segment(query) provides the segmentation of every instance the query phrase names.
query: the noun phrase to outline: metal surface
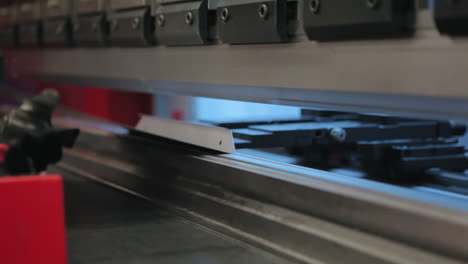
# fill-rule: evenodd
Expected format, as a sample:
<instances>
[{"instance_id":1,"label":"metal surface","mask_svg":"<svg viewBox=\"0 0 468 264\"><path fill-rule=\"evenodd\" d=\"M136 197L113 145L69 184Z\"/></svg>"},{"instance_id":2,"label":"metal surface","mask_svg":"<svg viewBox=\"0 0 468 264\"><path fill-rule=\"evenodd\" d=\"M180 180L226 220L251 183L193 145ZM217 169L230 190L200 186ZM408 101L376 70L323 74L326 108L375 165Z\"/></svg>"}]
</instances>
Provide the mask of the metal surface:
<instances>
[{"instance_id":1,"label":"metal surface","mask_svg":"<svg viewBox=\"0 0 468 264\"><path fill-rule=\"evenodd\" d=\"M69 18L60 18L56 19L49 19L42 22L42 38L43 44L49 47L64 47L69 46L73 44L73 32L72 23Z\"/></svg>"},{"instance_id":2,"label":"metal surface","mask_svg":"<svg viewBox=\"0 0 468 264\"><path fill-rule=\"evenodd\" d=\"M301 262L312 263L317 261L343 263L454 263L462 263L468 259L465 234L468 227L468 210L465 199L454 196L447 196L384 184L266 160L239 154L219 155L196 151L179 145L128 137L124 134L103 136L86 133L86 128L82 127L85 133L81 138L77 149L68 152L61 167L87 177L151 199L155 202L167 204L171 210L218 230Z\"/></svg>"},{"instance_id":3,"label":"metal surface","mask_svg":"<svg viewBox=\"0 0 468 264\"><path fill-rule=\"evenodd\" d=\"M42 24L38 22L31 22L29 23L22 23L19 25L18 42L19 46L23 48L36 48L41 46L42 40Z\"/></svg>"},{"instance_id":4,"label":"metal surface","mask_svg":"<svg viewBox=\"0 0 468 264\"><path fill-rule=\"evenodd\" d=\"M385 37L408 35L412 31L414 19L414 1L402 0L379 0L357 1L325 0L304 0L303 17L305 31L309 39L318 40L328 40L347 39Z\"/></svg>"},{"instance_id":5,"label":"metal surface","mask_svg":"<svg viewBox=\"0 0 468 264\"><path fill-rule=\"evenodd\" d=\"M104 13L99 14L78 16L73 26L73 41L75 45L84 46L103 46L109 43L109 27L107 17Z\"/></svg>"},{"instance_id":6,"label":"metal surface","mask_svg":"<svg viewBox=\"0 0 468 264\"><path fill-rule=\"evenodd\" d=\"M151 11L150 7L144 7L142 8L126 11L113 12L109 19L110 21L110 30L109 34L110 42L115 46L143 46L154 45L156 42L155 35L155 20L151 15Z\"/></svg>"},{"instance_id":7,"label":"metal surface","mask_svg":"<svg viewBox=\"0 0 468 264\"><path fill-rule=\"evenodd\" d=\"M442 32L447 34L460 35L468 35L468 30L465 25L468 21L468 3L464 1L455 1L435 0L434 14L437 24L438 29Z\"/></svg>"},{"instance_id":8,"label":"metal surface","mask_svg":"<svg viewBox=\"0 0 468 264\"><path fill-rule=\"evenodd\" d=\"M109 3L110 6L112 10L120 9L137 8L147 6L151 6L154 1L152 0L110 0Z\"/></svg>"},{"instance_id":9,"label":"metal surface","mask_svg":"<svg viewBox=\"0 0 468 264\"><path fill-rule=\"evenodd\" d=\"M44 16L46 19L57 18L62 18L67 17L71 14L72 10L72 0L41 0L44 2L43 13L44 11Z\"/></svg>"},{"instance_id":10,"label":"metal surface","mask_svg":"<svg viewBox=\"0 0 468 264\"><path fill-rule=\"evenodd\" d=\"M66 170L54 169L53 171L64 176L67 220L68 253L69 263L89 263L98 264L111 263L115 264L144 263L182 264L187 263L216 263L220 264L257 263L261 264L274 263L290 263L288 260L278 257L235 240L231 239L176 216L148 202L85 179Z\"/></svg>"},{"instance_id":11,"label":"metal surface","mask_svg":"<svg viewBox=\"0 0 468 264\"><path fill-rule=\"evenodd\" d=\"M154 135L170 139L213 150L220 151L224 153L234 153L235 151L234 143L232 133L229 129L218 127L172 120L143 115L137 125L135 129Z\"/></svg>"},{"instance_id":12,"label":"metal surface","mask_svg":"<svg viewBox=\"0 0 468 264\"><path fill-rule=\"evenodd\" d=\"M19 27L16 25L10 25L3 27L0 31L0 36L1 46L7 48L12 48L18 46Z\"/></svg>"},{"instance_id":13,"label":"metal surface","mask_svg":"<svg viewBox=\"0 0 468 264\"><path fill-rule=\"evenodd\" d=\"M156 22L156 36L158 43L169 46L190 45L201 45L207 43L208 31L208 15L207 0L200 1L193 1L177 3L173 3L165 5L161 5L157 7L155 12Z\"/></svg>"},{"instance_id":14,"label":"metal surface","mask_svg":"<svg viewBox=\"0 0 468 264\"><path fill-rule=\"evenodd\" d=\"M31 74L48 81L147 92L161 92L265 102L278 102L295 105L357 109L361 111L377 111L439 118L449 116L468 120L468 111L466 107L468 91L463 84L467 82L468 46L464 39L454 39L439 35L436 31L429 11L423 11L418 18L418 30L414 38L401 40L351 41L319 44L308 40L298 31L295 43L268 45L215 45L195 47L155 47L141 50L112 48L99 50L85 49L28 51L15 51L11 59L17 61L13 66L20 78Z\"/></svg>"},{"instance_id":15,"label":"metal surface","mask_svg":"<svg viewBox=\"0 0 468 264\"><path fill-rule=\"evenodd\" d=\"M261 1L255 0L238 2L226 0L222 0L218 2L217 12L218 30L219 37L223 43L236 44L263 43L274 43L285 42L288 40L287 29L287 17L288 13L287 6L287 0L279 0Z\"/></svg>"},{"instance_id":16,"label":"metal surface","mask_svg":"<svg viewBox=\"0 0 468 264\"><path fill-rule=\"evenodd\" d=\"M73 2L73 8L74 12L76 15L97 13L103 11L104 7L104 2L106 2L106 0L72 0Z\"/></svg>"}]
</instances>

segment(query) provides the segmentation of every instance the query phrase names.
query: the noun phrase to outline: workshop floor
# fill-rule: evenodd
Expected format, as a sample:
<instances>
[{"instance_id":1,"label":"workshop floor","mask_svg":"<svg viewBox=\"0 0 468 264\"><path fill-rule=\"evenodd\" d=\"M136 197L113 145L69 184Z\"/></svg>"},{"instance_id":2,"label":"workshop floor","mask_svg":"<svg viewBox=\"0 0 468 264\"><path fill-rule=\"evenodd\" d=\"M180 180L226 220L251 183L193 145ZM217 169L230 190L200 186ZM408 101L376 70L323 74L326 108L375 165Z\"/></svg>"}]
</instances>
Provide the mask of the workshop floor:
<instances>
[{"instance_id":1,"label":"workshop floor","mask_svg":"<svg viewBox=\"0 0 468 264\"><path fill-rule=\"evenodd\" d=\"M229 239L198 226L158 209L152 204L146 201L93 182L71 175L65 175L65 188L68 234L69 263L74 264L135 263L142 264L149 263L168 264L189 263L193 264L198 263L208 264L215 263L229 264L252 263L289 263L288 261L260 250Z\"/></svg>"}]
</instances>

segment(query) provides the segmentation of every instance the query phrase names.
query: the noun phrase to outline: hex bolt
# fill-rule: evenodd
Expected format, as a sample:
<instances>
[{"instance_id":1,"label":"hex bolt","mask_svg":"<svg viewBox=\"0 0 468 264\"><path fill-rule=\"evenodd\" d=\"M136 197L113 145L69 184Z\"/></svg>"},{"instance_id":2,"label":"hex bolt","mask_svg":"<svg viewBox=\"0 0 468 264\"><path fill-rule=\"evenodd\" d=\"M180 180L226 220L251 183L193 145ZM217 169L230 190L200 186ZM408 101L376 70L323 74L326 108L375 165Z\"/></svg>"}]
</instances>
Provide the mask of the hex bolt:
<instances>
[{"instance_id":1,"label":"hex bolt","mask_svg":"<svg viewBox=\"0 0 468 264\"><path fill-rule=\"evenodd\" d=\"M340 143L345 141L346 137L346 131L341 128L334 128L330 130L330 136L335 140Z\"/></svg>"},{"instance_id":2,"label":"hex bolt","mask_svg":"<svg viewBox=\"0 0 468 264\"><path fill-rule=\"evenodd\" d=\"M229 17L229 10L227 8L223 8L221 12L221 18L224 23L226 23L228 21Z\"/></svg>"},{"instance_id":3,"label":"hex bolt","mask_svg":"<svg viewBox=\"0 0 468 264\"><path fill-rule=\"evenodd\" d=\"M140 28L140 19L138 17L134 17L131 23L131 25L132 29L137 30Z\"/></svg>"},{"instance_id":4,"label":"hex bolt","mask_svg":"<svg viewBox=\"0 0 468 264\"><path fill-rule=\"evenodd\" d=\"M269 8L268 10L268 5L266 4L261 4L259 8L258 13L260 17L261 18L265 20L268 18Z\"/></svg>"},{"instance_id":5,"label":"hex bolt","mask_svg":"<svg viewBox=\"0 0 468 264\"><path fill-rule=\"evenodd\" d=\"M320 0L310 0L309 4L309 8L312 13L317 14L320 12L321 3Z\"/></svg>"},{"instance_id":6,"label":"hex bolt","mask_svg":"<svg viewBox=\"0 0 468 264\"><path fill-rule=\"evenodd\" d=\"M157 22L158 26L163 27L164 27L165 23L165 18L164 14L159 14L157 20Z\"/></svg>"},{"instance_id":7,"label":"hex bolt","mask_svg":"<svg viewBox=\"0 0 468 264\"><path fill-rule=\"evenodd\" d=\"M191 11L189 11L186 13L185 20L186 24L190 25L193 24L193 15Z\"/></svg>"},{"instance_id":8,"label":"hex bolt","mask_svg":"<svg viewBox=\"0 0 468 264\"><path fill-rule=\"evenodd\" d=\"M369 8L374 9L378 7L380 3L380 0L366 0L366 3Z\"/></svg>"}]
</instances>

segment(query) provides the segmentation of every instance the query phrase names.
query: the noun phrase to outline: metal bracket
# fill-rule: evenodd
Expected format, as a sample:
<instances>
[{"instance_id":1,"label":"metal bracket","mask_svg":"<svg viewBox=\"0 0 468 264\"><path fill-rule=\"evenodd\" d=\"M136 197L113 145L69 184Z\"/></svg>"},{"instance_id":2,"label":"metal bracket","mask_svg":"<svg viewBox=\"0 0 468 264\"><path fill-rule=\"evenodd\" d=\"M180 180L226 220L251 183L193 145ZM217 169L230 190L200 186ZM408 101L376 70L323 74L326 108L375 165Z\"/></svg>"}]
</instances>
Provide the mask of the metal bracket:
<instances>
[{"instance_id":1,"label":"metal bracket","mask_svg":"<svg viewBox=\"0 0 468 264\"><path fill-rule=\"evenodd\" d=\"M332 0L304 0L303 13L304 29L309 39L323 41L350 39L408 36L412 33L415 14L415 5L414 1L406 0L356 0L352 1Z\"/></svg>"},{"instance_id":2,"label":"metal bracket","mask_svg":"<svg viewBox=\"0 0 468 264\"><path fill-rule=\"evenodd\" d=\"M73 33L72 35L73 26L70 18L66 17L66 18L51 19L45 20L42 24L42 37L44 46L51 47L58 47L71 46L73 43Z\"/></svg>"},{"instance_id":3,"label":"metal bracket","mask_svg":"<svg viewBox=\"0 0 468 264\"><path fill-rule=\"evenodd\" d=\"M74 44L81 46L100 46L109 44L109 23L104 13L100 14L86 15L79 16L76 23L74 24L73 29Z\"/></svg>"},{"instance_id":4,"label":"metal bracket","mask_svg":"<svg viewBox=\"0 0 468 264\"><path fill-rule=\"evenodd\" d=\"M203 0L201 1L197 1L177 3L173 3L161 5L157 8L155 13L156 27L156 38L158 42L169 46L188 45L201 45L207 43L209 20L208 16L209 16L207 4L207 0Z\"/></svg>"},{"instance_id":5,"label":"metal bracket","mask_svg":"<svg viewBox=\"0 0 468 264\"><path fill-rule=\"evenodd\" d=\"M256 0L247 0L240 4L236 4L236 2L227 0L220 0L217 10L218 28L219 36L222 42L232 44L267 43L274 43L285 42L288 40L287 27L287 0L272 0L268 1Z\"/></svg>"},{"instance_id":6,"label":"metal bracket","mask_svg":"<svg viewBox=\"0 0 468 264\"><path fill-rule=\"evenodd\" d=\"M435 0L434 13L436 24L440 32L443 33L453 35L468 35L468 27L466 26L468 22L468 2L464 1L449 0Z\"/></svg>"},{"instance_id":7,"label":"metal bracket","mask_svg":"<svg viewBox=\"0 0 468 264\"><path fill-rule=\"evenodd\" d=\"M154 45L156 41L155 36L155 20L151 13L151 7L146 7L128 11L117 11L112 14L110 20L110 40L113 45L124 46L139 46Z\"/></svg>"},{"instance_id":8,"label":"metal bracket","mask_svg":"<svg viewBox=\"0 0 468 264\"><path fill-rule=\"evenodd\" d=\"M30 23L23 23L19 25L18 30L19 28L18 39L18 45L23 48L29 48L40 47L42 44L42 24L38 22L32 22Z\"/></svg>"},{"instance_id":9,"label":"metal bracket","mask_svg":"<svg viewBox=\"0 0 468 264\"><path fill-rule=\"evenodd\" d=\"M0 39L1 47L7 48L11 48L19 46L18 45L19 26L17 24L13 24L15 25L6 26L0 29Z\"/></svg>"}]
</instances>

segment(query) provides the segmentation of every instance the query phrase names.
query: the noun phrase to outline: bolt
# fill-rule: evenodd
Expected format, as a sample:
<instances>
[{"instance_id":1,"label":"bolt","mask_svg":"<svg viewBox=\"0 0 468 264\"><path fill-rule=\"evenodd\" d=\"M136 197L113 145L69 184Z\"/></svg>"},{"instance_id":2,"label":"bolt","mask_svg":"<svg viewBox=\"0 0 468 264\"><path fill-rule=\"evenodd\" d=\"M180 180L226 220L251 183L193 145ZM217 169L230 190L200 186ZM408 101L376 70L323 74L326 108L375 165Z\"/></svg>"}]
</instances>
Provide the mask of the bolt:
<instances>
[{"instance_id":1,"label":"bolt","mask_svg":"<svg viewBox=\"0 0 468 264\"><path fill-rule=\"evenodd\" d=\"M266 4L262 4L262 6L261 4L258 12L260 17L261 18L265 20L268 18L268 14L269 10L268 9L268 5Z\"/></svg>"},{"instance_id":2,"label":"bolt","mask_svg":"<svg viewBox=\"0 0 468 264\"><path fill-rule=\"evenodd\" d=\"M188 11L185 17L185 22L190 25L193 24L193 15L191 11Z\"/></svg>"},{"instance_id":3,"label":"bolt","mask_svg":"<svg viewBox=\"0 0 468 264\"><path fill-rule=\"evenodd\" d=\"M380 3L380 0L366 0L366 3L369 8L374 9L378 7Z\"/></svg>"},{"instance_id":4,"label":"bolt","mask_svg":"<svg viewBox=\"0 0 468 264\"><path fill-rule=\"evenodd\" d=\"M158 26L163 27L164 27L165 23L165 18L164 14L159 14L157 20L157 22Z\"/></svg>"},{"instance_id":5,"label":"bolt","mask_svg":"<svg viewBox=\"0 0 468 264\"><path fill-rule=\"evenodd\" d=\"M135 30L138 30L140 27L140 19L137 17L133 18L133 19L131 23L131 27Z\"/></svg>"},{"instance_id":6,"label":"bolt","mask_svg":"<svg viewBox=\"0 0 468 264\"><path fill-rule=\"evenodd\" d=\"M221 12L221 17L222 21L226 23L228 21L229 17L229 12L227 8L223 8Z\"/></svg>"},{"instance_id":7,"label":"bolt","mask_svg":"<svg viewBox=\"0 0 468 264\"><path fill-rule=\"evenodd\" d=\"M312 13L317 14L318 14L320 10L321 4L320 0L310 0L309 5L309 7Z\"/></svg>"},{"instance_id":8,"label":"bolt","mask_svg":"<svg viewBox=\"0 0 468 264\"><path fill-rule=\"evenodd\" d=\"M341 128L334 128L330 130L330 136L335 140L340 143L345 141L346 137L346 131Z\"/></svg>"}]
</instances>

